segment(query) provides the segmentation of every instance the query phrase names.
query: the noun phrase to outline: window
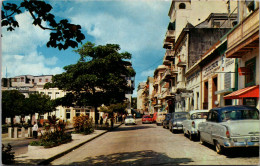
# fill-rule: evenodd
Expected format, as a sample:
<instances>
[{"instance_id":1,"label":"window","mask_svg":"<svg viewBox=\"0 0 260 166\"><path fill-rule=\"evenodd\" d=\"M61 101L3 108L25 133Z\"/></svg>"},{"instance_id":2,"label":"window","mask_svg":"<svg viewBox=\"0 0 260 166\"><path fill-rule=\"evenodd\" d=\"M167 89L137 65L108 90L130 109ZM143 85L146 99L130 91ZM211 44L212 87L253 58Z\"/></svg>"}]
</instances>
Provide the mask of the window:
<instances>
[{"instance_id":1,"label":"window","mask_svg":"<svg viewBox=\"0 0 260 166\"><path fill-rule=\"evenodd\" d=\"M21 82L24 82L24 77L21 77Z\"/></svg>"},{"instance_id":2,"label":"window","mask_svg":"<svg viewBox=\"0 0 260 166\"><path fill-rule=\"evenodd\" d=\"M45 82L48 82L48 79L45 79Z\"/></svg>"},{"instance_id":3,"label":"window","mask_svg":"<svg viewBox=\"0 0 260 166\"><path fill-rule=\"evenodd\" d=\"M55 98L58 98L59 96L59 92L55 92Z\"/></svg>"},{"instance_id":4,"label":"window","mask_svg":"<svg viewBox=\"0 0 260 166\"><path fill-rule=\"evenodd\" d=\"M14 82L17 82L17 78L14 78Z\"/></svg>"},{"instance_id":5,"label":"window","mask_svg":"<svg viewBox=\"0 0 260 166\"><path fill-rule=\"evenodd\" d=\"M76 110L76 117L80 116L80 110Z\"/></svg>"},{"instance_id":6,"label":"window","mask_svg":"<svg viewBox=\"0 0 260 166\"><path fill-rule=\"evenodd\" d=\"M245 62L245 65L247 73L246 72L245 79L245 87L247 87L255 85L256 71L256 58L254 58L250 60Z\"/></svg>"},{"instance_id":7,"label":"window","mask_svg":"<svg viewBox=\"0 0 260 166\"><path fill-rule=\"evenodd\" d=\"M40 114L40 118L39 116L40 119L44 119L44 114Z\"/></svg>"},{"instance_id":8,"label":"window","mask_svg":"<svg viewBox=\"0 0 260 166\"><path fill-rule=\"evenodd\" d=\"M212 110L211 121L216 122L218 122L218 115L217 111L213 111Z\"/></svg>"},{"instance_id":9,"label":"window","mask_svg":"<svg viewBox=\"0 0 260 166\"><path fill-rule=\"evenodd\" d=\"M70 119L70 109L67 109L66 112L66 119Z\"/></svg>"},{"instance_id":10,"label":"window","mask_svg":"<svg viewBox=\"0 0 260 166\"><path fill-rule=\"evenodd\" d=\"M41 95L44 95L44 92L40 92Z\"/></svg>"},{"instance_id":11,"label":"window","mask_svg":"<svg viewBox=\"0 0 260 166\"><path fill-rule=\"evenodd\" d=\"M88 115L90 118L90 110L85 110L85 115Z\"/></svg>"},{"instance_id":12,"label":"window","mask_svg":"<svg viewBox=\"0 0 260 166\"><path fill-rule=\"evenodd\" d=\"M185 9L186 7L185 3L180 3L179 5L179 9Z\"/></svg>"},{"instance_id":13,"label":"window","mask_svg":"<svg viewBox=\"0 0 260 166\"><path fill-rule=\"evenodd\" d=\"M40 77L39 82L42 82L42 79Z\"/></svg>"},{"instance_id":14,"label":"window","mask_svg":"<svg viewBox=\"0 0 260 166\"><path fill-rule=\"evenodd\" d=\"M53 92L48 92L48 95L51 95L52 93Z\"/></svg>"}]
</instances>

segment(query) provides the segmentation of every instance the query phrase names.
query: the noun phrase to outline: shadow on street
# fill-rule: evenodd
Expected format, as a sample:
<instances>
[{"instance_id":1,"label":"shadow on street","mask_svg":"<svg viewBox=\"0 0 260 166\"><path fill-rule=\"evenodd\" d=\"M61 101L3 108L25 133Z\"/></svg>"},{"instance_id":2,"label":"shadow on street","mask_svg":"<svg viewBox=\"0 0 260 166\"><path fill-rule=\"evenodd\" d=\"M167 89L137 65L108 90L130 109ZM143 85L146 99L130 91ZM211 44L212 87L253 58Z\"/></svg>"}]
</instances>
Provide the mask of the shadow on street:
<instances>
[{"instance_id":1,"label":"shadow on street","mask_svg":"<svg viewBox=\"0 0 260 166\"><path fill-rule=\"evenodd\" d=\"M85 161L79 162L71 163L71 165L121 165L171 165L175 165L186 164L194 161L189 158L172 158L168 157L165 153L160 153L149 150L145 151L128 152L122 153L116 153L108 155L102 155L94 157L88 157L83 160Z\"/></svg>"},{"instance_id":2,"label":"shadow on street","mask_svg":"<svg viewBox=\"0 0 260 166\"><path fill-rule=\"evenodd\" d=\"M226 156L228 158L248 158L259 157L259 148L257 147L250 147L248 148L242 147L238 148L226 148L223 154L222 155ZM203 143L206 144L201 146L205 146L213 150L214 152L215 150L215 146L212 145L207 143ZM216 153L217 155L217 152Z\"/></svg>"},{"instance_id":3,"label":"shadow on street","mask_svg":"<svg viewBox=\"0 0 260 166\"><path fill-rule=\"evenodd\" d=\"M153 126L146 126L132 125L128 125L130 126L126 126L115 129L109 132L117 132L122 131L137 130L144 129L153 128L157 128Z\"/></svg>"}]
</instances>

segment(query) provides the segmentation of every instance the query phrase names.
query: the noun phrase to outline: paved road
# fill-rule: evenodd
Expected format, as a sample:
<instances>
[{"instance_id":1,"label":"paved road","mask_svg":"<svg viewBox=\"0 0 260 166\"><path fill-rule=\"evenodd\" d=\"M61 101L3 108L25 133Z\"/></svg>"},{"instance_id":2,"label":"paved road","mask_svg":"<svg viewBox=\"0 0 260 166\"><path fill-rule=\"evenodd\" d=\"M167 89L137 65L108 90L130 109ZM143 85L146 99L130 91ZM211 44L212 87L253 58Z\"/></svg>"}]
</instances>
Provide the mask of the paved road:
<instances>
[{"instance_id":1,"label":"paved road","mask_svg":"<svg viewBox=\"0 0 260 166\"><path fill-rule=\"evenodd\" d=\"M204 146L195 141L191 141L180 133L173 134L168 130L154 124L141 124L139 120L138 125L128 126L123 125L119 128L100 137L88 143L68 154L58 159L55 160L50 164L55 165L131 165L258 165L259 161L259 149L243 149L232 151L228 151L227 155L218 155L212 146L208 145Z\"/></svg>"}]
</instances>

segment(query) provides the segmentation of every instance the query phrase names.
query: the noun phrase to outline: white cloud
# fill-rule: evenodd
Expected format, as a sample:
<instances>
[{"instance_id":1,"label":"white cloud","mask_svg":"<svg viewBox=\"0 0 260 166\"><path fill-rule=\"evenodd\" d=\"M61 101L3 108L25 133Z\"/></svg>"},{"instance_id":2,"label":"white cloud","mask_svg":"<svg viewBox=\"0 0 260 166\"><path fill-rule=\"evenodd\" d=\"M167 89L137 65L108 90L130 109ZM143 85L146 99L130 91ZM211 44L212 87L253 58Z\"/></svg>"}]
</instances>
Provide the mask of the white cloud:
<instances>
[{"instance_id":1,"label":"white cloud","mask_svg":"<svg viewBox=\"0 0 260 166\"><path fill-rule=\"evenodd\" d=\"M106 11L107 9L95 11L86 9L83 7L84 12L80 10L74 15L75 11L70 13L72 22L81 25L83 29L86 29L88 34L94 37L96 44L101 44L112 43L119 44L124 51L137 52L141 50L150 49L162 49L162 44L166 27L162 23L161 16L154 15L151 18L151 13L156 13L164 11L165 15L169 13L165 11L165 4L155 1L138 1L138 3L127 1L126 2L120 1L121 3L114 5L109 6L110 10L109 12ZM122 11L120 11L116 14L112 12L111 13L111 8L115 8L115 10L122 9ZM89 4L80 3L80 5L84 6Z\"/></svg>"},{"instance_id":2,"label":"white cloud","mask_svg":"<svg viewBox=\"0 0 260 166\"><path fill-rule=\"evenodd\" d=\"M154 70L150 69L152 70L148 70L141 72L141 76L148 77L149 76L153 76L154 74Z\"/></svg>"},{"instance_id":3,"label":"white cloud","mask_svg":"<svg viewBox=\"0 0 260 166\"><path fill-rule=\"evenodd\" d=\"M47 43L49 36L49 32L43 30L36 26L32 25L32 19L28 12L26 12L15 16L16 19L19 23L19 27L15 31L9 32L6 31L6 28L3 28L2 49L2 74L6 75L6 68L7 66L8 77L11 77L19 75L28 74L32 75L51 74L57 74L62 72L63 70L62 68L53 66L57 63L58 58L54 56L47 59L42 53L37 52L37 47L45 45Z\"/></svg>"},{"instance_id":4,"label":"white cloud","mask_svg":"<svg viewBox=\"0 0 260 166\"><path fill-rule=\"evenodd\" d=\"M27 75L25 74L34 75L41 75L58 74L63 72L63 69L59 67L47 67L48 64L51 59L55 59L55 57L49 58L45 58L44 56L38 55L35 53L31 53L33 54L25 55L7 55L3 56L3 61L4 63L2 64L3 70L2 70L4 75L6 75L6 66L7 68L7 76L10 77L21 75Z\"/></svg>"}]
</instances>

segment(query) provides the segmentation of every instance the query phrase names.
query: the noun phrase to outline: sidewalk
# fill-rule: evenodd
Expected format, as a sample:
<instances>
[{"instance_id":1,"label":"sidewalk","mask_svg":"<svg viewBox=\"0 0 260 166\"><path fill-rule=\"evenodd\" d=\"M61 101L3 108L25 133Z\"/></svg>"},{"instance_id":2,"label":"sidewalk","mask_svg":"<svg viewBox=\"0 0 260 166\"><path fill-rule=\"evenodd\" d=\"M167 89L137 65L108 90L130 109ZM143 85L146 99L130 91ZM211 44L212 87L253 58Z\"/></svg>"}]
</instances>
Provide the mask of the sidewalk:
<instances>
[{"instance_id":1,"label":"sidewalk","mask_svg":"<svg viewBox=\"0 0 260 166\"><path fill-rule=\"evenodd\" d=\"M95 130L94 133L88 135L76 134L72 134L72 141L68 143L60 145L56 147L50 148L46 148L34 146L28 146L28 152L24 154L21 154L15 157L15 165L46 165L50 163L52 161L70 152L88 142L108 132L107 130ZM114 124L114 129L122 125L120 124ZM19 141L22 139L17 139L15 140L11 140L14 141Z\"/></svg>"}]
</instances>

